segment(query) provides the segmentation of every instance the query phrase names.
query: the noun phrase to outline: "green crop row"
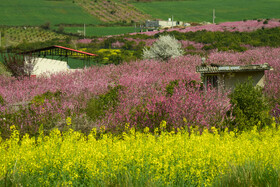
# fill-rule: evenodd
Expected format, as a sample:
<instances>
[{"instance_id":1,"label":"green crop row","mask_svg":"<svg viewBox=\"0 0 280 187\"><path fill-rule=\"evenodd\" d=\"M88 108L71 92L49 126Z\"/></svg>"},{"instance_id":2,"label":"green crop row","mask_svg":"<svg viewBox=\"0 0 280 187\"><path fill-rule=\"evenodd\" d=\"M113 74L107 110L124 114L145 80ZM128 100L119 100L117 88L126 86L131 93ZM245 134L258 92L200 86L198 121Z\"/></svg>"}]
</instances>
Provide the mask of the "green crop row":
<instances>
[{"instance_id":1,"label":"green crop row","mask_svg":"<svg viewBox=\"0 0 280 187\"><path fill-rule=\"evenodd\" d=\"M130 27L91 27L93 26L87 27L86 25L85 29L86 33L86 36L98 36L115 35L124 34L128 33L139 32L140 30L140 28ZM66 33L70 33L77 34L81 33L81 35L83 35L84 29L84 27L65 27L64 30Z\"/></svg>"}]
</instances>

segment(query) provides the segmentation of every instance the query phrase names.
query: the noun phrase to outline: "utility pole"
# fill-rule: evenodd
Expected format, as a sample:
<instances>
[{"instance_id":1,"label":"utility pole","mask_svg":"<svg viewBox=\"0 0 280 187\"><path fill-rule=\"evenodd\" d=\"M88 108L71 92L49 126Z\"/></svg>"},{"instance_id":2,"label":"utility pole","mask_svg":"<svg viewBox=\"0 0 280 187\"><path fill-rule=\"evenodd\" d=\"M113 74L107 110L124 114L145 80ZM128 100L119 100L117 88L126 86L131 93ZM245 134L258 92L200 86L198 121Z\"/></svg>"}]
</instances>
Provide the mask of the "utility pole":
<instances>
[{"instance_id":1,"label":"utility pole","mask_svg":"<svg viewBox=\"0 0 280 187\"><path fill-rule=\"evenodd\" d=\"M173 14L172 17L172 21L171 19L172 23L172 30L173 28Z\"/></svg>"},{"instance_id":2,"label":"utility pole","mask_svg":"<svg viewBox=\"0 0 280 187\"><path fill-rule=\"evenodd\" d=\"M215 9L213 9L213 24L215 24L215 17L216 19L215 14Z\"/></svg>"},{"instance_id":3,"label":"utility pole","mask_svg":"<svg viewBox=\"0 0 280 187\"><path fill-rule=\"evenodd\" d=\"M84 23L84 38L85 40L86 32L86 27Z\"/></svg>"}]
</instances>

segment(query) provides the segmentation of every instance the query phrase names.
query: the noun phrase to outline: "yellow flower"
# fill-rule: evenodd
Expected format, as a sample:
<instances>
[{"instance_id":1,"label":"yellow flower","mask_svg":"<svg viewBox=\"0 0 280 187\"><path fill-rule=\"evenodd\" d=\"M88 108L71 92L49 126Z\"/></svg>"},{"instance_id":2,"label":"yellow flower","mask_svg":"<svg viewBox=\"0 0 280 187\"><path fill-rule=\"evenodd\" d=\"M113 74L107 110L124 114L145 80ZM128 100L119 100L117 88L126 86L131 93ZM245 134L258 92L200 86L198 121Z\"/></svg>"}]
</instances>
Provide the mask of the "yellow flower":
<instances>
[{"instance_id":1,"label":"yellow flower","mask_svg":"<svg viewBox=\"0 0 280 187\"><path fill-rule=\"evenodd\" d=\"M72 120L71 117L67 117L66 120L67 127L68 126L72 124Z\"/></svg>"}]
</instances>

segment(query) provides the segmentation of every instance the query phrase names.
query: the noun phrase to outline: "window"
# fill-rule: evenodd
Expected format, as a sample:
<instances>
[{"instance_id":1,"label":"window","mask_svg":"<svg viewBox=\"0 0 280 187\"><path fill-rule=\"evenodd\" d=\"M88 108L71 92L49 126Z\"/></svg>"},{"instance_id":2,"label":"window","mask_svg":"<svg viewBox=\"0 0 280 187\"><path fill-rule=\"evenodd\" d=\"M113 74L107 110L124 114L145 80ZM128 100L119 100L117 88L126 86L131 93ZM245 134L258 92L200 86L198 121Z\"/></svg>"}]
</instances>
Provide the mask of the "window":
<instances>
[{"instance_id":1,"label":"window","mask_svg":"<svg viewBox=\"0 0 280 187\"><path fill-rule=\"evenodd\" d=\"M209 85L210 83L211 87L216 88L218 87L218 76L216 75L210 75L209 77L209 74L206 78L206 82L207 80L206 84Z\"/></svg>"}]
</instances>

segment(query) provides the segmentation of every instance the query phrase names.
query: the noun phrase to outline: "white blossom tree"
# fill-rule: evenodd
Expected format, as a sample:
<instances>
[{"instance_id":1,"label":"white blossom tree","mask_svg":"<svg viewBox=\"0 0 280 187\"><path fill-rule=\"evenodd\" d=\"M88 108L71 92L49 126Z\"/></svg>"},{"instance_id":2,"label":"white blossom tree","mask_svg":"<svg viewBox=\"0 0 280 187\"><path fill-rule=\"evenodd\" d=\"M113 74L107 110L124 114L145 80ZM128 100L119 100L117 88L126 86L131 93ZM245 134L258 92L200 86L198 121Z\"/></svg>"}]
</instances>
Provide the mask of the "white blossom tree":
<instances>
[{"instance_id":1,"label":"white blossom tree","mask_svg":"<svg viewBox=\"0 0 280 187\"><path fill-rule=\"evenodd\" d=\"M183 55L183 51L181 47L181 43L174 37L169 35L164 35L166 36L160 36L158 40L155 42L153 44L150 48L144 48L143 51L143 58L146 59L156 59L164 61L168 61L170 58L174 58Z\"/></svg>"}]
</instances>

